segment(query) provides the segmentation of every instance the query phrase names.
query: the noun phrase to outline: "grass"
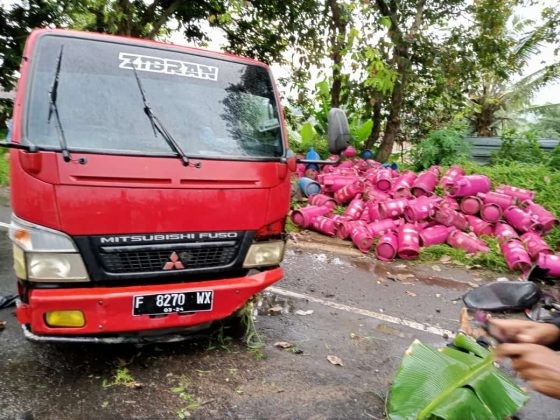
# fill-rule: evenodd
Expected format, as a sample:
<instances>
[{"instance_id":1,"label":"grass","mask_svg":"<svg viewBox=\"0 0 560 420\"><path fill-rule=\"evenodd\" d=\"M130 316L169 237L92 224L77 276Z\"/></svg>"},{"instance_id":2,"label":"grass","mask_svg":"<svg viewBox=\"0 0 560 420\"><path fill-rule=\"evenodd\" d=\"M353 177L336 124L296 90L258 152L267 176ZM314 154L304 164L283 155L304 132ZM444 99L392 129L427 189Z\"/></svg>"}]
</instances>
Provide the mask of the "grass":
<instances>
[{"instance_id":1,"label":"grass","mask_svg":"<svg viewBox=\"0 0 560 420\"><path fill-rule=\"evenodd\" d=\"M183 419L191 416L193 412L197 410L201 405L199 400L189 392L189 388L191 384L191 381L189 377L185 375L182 375L179 382L178 386L171 389L171 392L179 396L182 401L184 405L177 413L177 418Z\"/></svg>"},{"instance_id":2,"label":"grass","mask_svg":"<svg viewBox=\"0 0 560 420\"><path fill-rule=\"evenodd\" d=\"M9 184L9 164L7 159L8 155L8 150L6 149L0 149L0 186L5 186Z\"/></svg>"},{"instance_id":3,"label":"grass","mask_svg":"<svg viewBox=\"0 0 560 420\"><path fill-rule=\"evenodd\" d=\"M118 386L120 385L132 388L139 387L140 384L136 381L127 368L122 366L117 368L113 376L113 378L110 382L104 379L102 386L106 388L113 386Z\"/></svg>"}]
</instances>

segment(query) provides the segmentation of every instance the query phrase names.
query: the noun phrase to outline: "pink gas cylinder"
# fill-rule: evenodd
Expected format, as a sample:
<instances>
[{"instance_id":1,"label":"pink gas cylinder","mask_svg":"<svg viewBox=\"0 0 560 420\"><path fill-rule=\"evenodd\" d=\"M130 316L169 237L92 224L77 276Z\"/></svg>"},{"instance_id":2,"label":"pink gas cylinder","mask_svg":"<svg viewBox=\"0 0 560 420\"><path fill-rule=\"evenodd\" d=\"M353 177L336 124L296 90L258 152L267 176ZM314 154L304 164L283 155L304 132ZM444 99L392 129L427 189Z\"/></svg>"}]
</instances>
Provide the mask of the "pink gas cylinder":
<instances>
[{"instance_id":1,"label":"pink gas cylinder","mask_svg":"<svg viewBox=\"0 0 560 420\"><path fill-rule=\"evenodd\" d=\"M420 248L420 243L419 234L413 225L409 224L401 224L398 228L398 254L400 258L407 259L413 259L418 257Z\"/></svg>"},{"instance_id":2,"label":"pink gas cylinder","mask_svg":"<svg viewBox=\"0 0 560 420\"><path fill-rule=\"evenodd\" d=\"M535 196L535 192L529 190L516 187L508 185L501 185L495 188L495 192L509 195L516 198L521 201L530 200L534 200Z\"/></svg>"},{"instance_id":3,"label":"pink gas cylinder","mask_svg":"<svg viewBox=\"0 0 560 420\"><path fill-rule=\"evenodd\" d=\"M446 185L451 183L457 178L464 175L465 171L461 168L457 166L451 166L446 172L439 182L439 185L444 188L445 188Z\"/></svg>"},{"instance_id":4,"label":"pink gas cylinder","mask_svg":"<svg viewBox=\"0 0 560 420\"><path fill-rule=\"evenodd\" d=\"M471 235L460 231L454 228L449 234L447 239L447 243L453 247L456 248L465 250L468 253L489 252L489 249L483 241Z\"/></svg>"},{"instance_id":5,"label":"pink gas cylinder","mask_svg":"<svg viewBox=\"0 0 560 420\"><path fill-rule=\"evenodd\" d=\"M500 247L503 254L506 262L510 270L524 272L531 268L531 259L524 246L522 242L516 239L512 239L507 242L502 243Z\"/></svg>"},{"instance_id":6,"label":"pink gas cylinder","mask_svg":"<svg viewBox=\"0 0 560 420\"><path fill-rule=\"evenodd\" d=\"M522 208L527 212L532 215L534 219L538 221L543 227L543 233L547 233L553 229L559 222L557 218L550 212L540 205L535 203L531 200L525 200L522 204Z\"/></svg>"},{"instance_id":7,"label":"pink gas cylinder","mask_svg":"<svg viewBox=\"0 0 560 420\"><path fill-rule=\"evenodd\" d=\"M297 210L292 211L291 216L292 221L297 225L303 228L308 228L312 223L315 218L319 216L323 216L328 214L333 210L327 206L306 206L308 207L301 208Z\"/></svg>"},{"instance_id":8,"label":"pink gas cylinder","mask_svg":"<svg viewBox=\"0 0 560 420\"><path fill-rule=\"evenodd\" d=\"M542 232L543 226L530 214L515 206L511 206L505 210L503 214L506 221L513 227L518 231L523 233L529 231Z\"/></svg>"},{"instance_id":9,"label":"pink gas cylinder","mask_svg":"<svg viewBox=\"0 0 560 420\"><path fill-rule=\"evenodd\" d=\"M493 235L493 229L491 224L475 216L471 215L466 215L466 218L470 226L472 232L474 232L477 236L484 235Z\"/></svg>"},{"instance_id":10,"label":"pink gas cylinder","mask_svg":"<svg viewBox=\"0 0 560 420\"><path fill-rule=\"evenodd\" d=\"M463 213L467 215L475 215L479 213L481 209L482 203L479 197L473 196L468 196L461 199L460 208Z\"/></svg>"},{"instance_id":11,"label":"pink gas cylinder","mask_svg":"<svg viewBox=\"0 0 560 420\"><path fill-rule=\"evenodd\" d=\"M420 241L422 246L427 247L433 245L445 243L447 239L450 232L456 228L450 227L439 224L430 227L426 227L426 228L419 232Z\"/></svg>"},{"instance_id":12,"label":"pink gas cylinder","mask_svg":"<svg viewBox=\"0 0 560 420\"><path fill-rule=\"evenodd\" d=\"M484 175L468 175L466 176L461 176L456 178L450 183L445 186L446 193L453 197L458 197L473 196L479 193L487 193L490 189L491 183L489 178Z\"/></svg>"},{"instance_id":13,"label":"pink gas cylinder","mask_svg":"<svg viewBox=\"0 0 560 420\"><path fill-rule=\"evenodd\" d=\"M382 218L398 218L402 216L404 212L404 210L407 205L409 200L405 198L399 198L397 199L392 199L380 202L379 205L379 212Z\"/></svg>"},{"instance_id":14,"label":"pink gas cylinder","mask_svg":"<svg viewBox=\"0 0 560 420\"><path fill-rule=\"evenodd\" d=\"M543 240L539 234L530 231L525 233L521 236L521 239L526 248L528 253L533 261L538 257L539 253L553 254L553 250L544 239Z\"/></svg>"},{"instance_id":15,"label":"pink gas cylinder","mask_svg":"<svg viewBox=\"0 0 560 420\"><path fill-rule=\"evenodd\" d=\"M391 261L396 257L398 248L398 238L396 233L392 230L384 233L379 240L376 246L375 250L377 258L383 261Z\"/></svg>"},{"instance_id":16,"label":"pink gas cylinder","mask_svg":"<svg viewBox=\"0 0 560 420\"><path fill-rule=\"evenodd\" d=\"M418 197L423 195L430 196L433 192L437 183L438 179L438 174L434 171L428 170L419 174L413 184L411 188L411 192L413 196Z\"/></svg>"}]
</instances>

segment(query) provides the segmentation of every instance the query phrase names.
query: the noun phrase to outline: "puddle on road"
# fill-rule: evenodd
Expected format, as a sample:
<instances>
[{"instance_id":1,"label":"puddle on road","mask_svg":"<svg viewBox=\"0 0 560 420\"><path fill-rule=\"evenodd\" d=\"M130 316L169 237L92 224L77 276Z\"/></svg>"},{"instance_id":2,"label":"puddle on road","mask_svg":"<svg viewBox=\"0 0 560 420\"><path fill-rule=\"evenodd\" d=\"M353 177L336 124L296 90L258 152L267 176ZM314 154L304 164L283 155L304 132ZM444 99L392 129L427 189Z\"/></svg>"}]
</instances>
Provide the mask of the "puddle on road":
<instances>
[{"instance_id":1,"label":"puddle on road","mask_svg":"<svg viewBox=\"0 0 560 420\"><path fill-rule=\"evenodd\" d=\"M281 296L266 291L257 296L255 306L256 315L266 316L271 315L271 316L283 314L289 314L295 312L295 300L287 297Z\"/></svg>"},{"instance_id":2,"label":"puddle on road","mask_svg":"<svg viewBox=\"0 0 560 420\"><path fill-rule=\"evenodd\" d=\"M465 290L469 289L469 285L463 282L451 279L415 273L409 270L397 269L383 263L379 263L372 260L362 259L352 259L352 265L360 270L368 272L374 273L377 278L386 279L391 276L397 282L401 281L400 276L403 277L403 282L420 282L429 286L438 286L446 289ZM413 274L413 278L409 276Z\"/></svg>"},{"instance_id":3,"label":"puddle on road","mask_svg":"<svg viewBox=\"0 0 560 420\"><path fill-rule=\"evenodd\" d=\"M401 338L405 338L405 334L401 331L389 325L384 323L379 323L375 328L375 330L384 334L400 337Z\"/></svg>"}]
</instances>

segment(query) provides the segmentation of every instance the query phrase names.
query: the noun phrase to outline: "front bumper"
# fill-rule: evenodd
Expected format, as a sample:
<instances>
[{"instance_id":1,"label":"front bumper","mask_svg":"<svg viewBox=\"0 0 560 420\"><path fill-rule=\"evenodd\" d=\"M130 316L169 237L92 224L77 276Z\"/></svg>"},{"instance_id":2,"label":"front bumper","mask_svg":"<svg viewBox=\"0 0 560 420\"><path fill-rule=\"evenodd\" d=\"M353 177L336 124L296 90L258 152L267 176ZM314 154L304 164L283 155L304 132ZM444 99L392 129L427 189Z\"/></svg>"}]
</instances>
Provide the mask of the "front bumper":
<instances>
[{"instance_id":1,"label":"front bumper","mask_svg":"<svg viewBox=\"0 0 560 420\"><path fill-rule=\"evenodd\" d=\"M29 303L20 303L16 312L18 320L23 326L27 337L40 342L40 337L58 337L71 339L80 337L79 341L92 341L93 336L107 338L141 332L173 331L195 329L196 326L209 325L214 321L226 318L242 307L250 297L283 278L283 268L275 268L269 270L242 277L211 281L138 286L49 289L33 289L29 296ZM214 294L212 311L180 314L176 313L154 316L147 315L133 316L132 311L133 296L135 295L213 290ZM77 328L49 327L45 321L46 311L81 310L85 316L85 326Z\"/></svg>"}]
</instances>

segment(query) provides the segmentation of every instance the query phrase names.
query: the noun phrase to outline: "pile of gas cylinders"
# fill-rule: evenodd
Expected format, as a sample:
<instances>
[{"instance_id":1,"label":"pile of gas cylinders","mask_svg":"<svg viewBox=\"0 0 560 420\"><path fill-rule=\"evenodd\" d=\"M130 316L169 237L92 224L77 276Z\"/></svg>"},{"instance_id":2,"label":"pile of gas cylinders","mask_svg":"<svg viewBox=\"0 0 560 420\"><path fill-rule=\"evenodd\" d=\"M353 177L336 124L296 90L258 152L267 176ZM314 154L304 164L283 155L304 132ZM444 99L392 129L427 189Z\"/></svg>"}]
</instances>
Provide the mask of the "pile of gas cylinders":
<instances>
[{"instance_id":1,"label":"pile of gas cylinders","mask_svg":"<svg viewBox=\"0 0 560 420\"><path fill-rule=\"evenodd\" d=\"M346 159L331 155L330 160L339 160L336 164L299 163L297 167L297 183L308 200L308 206L291 211L291 219L299 227L316 231L326 235L351 240L362 253L373 251L378 259L388 261L398 258L411 259L418 257L421 248L444 243L469 253L488 252L489 248L480 235L496 236L507 264L511 270L526 274L536 265L551 277L560 277L560 255L556 255L543 238L559 221L553 214L534 201L535 192L509 185L492 186L489 178L484 175L466 175L462 168L453 165L443 174L439 166L433 166L418 174L409 170L399 171L396 165L382 164L364 156L357 158L354 148L344 151ZM332 211L339 206L345 206L344 214L336 214ZM444 196L435 195L436 186L440 186ZM310 150L308 157L316 152Z\"/></svg>"}]
</instances>

